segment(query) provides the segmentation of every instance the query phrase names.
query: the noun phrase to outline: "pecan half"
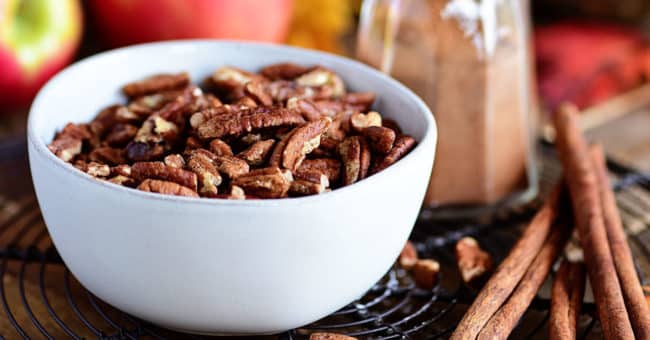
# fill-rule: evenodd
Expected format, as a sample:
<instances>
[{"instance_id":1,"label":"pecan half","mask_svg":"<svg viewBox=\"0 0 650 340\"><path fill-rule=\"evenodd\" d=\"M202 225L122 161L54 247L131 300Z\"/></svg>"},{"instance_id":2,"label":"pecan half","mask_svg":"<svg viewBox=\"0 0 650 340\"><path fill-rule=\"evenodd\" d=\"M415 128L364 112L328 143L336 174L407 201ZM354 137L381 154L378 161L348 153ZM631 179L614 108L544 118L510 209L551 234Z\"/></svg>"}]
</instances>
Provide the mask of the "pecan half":
<instances>
[{"instance_id":1,"label":"pecan half","mask_svg":"<svg viewBox=\"0 0 650 340\"><path fill-rule=\"evenodd\" d=\"M417 251L414 245L411 241L407 241L403 249L400 254L399 259L399 263L402 268L409 270L413 268L418 260L418 256Z\"/></svg>"},{"instance_id":2,"label":"pecan half","mask_svg":"<svg viewBox=\"0 0 650 340\"><path fill-rule=\"evenodd\" d=\"M130 124L118 123L113 127L105 138L105 142L109 145L115 147L123 147L136 136L138 129L136 126Z\"/></svg>"},{"instance_id":3,"label":"pecan half","mask_svg":"<svg viewBox=\"0 0 650 340\"><path fill-rule=\"evenodd\" d=\"M349 120L351 128L356 132L360 132L364 129L368 127L377 127L382 125L382 118L380 114L375 111L371 111L366 114L356 112L351 115Z\"/></svg>"},{"instance_id":4,"label":"pecan half","mask_svg":"<svg viewBox=\"0 0 650 340\"><path fill-rule=\"evenodd\" d=\"M180 196L195 197L200 197L197 193L191 189L183 186L174 182L167 181L161 180L147 179L141 183L137 187L138 190L163 194L170 195Z\"/></svg>"},{"instance_id":5,"label":"pecan half","mask_svg":"<svg viewBox=\"0 0 650 340\"><path fill-rule=\"evenodd\" d=\"M257 102L252 98L248 96L243 96L237 100L234 104L235 106L245 108L253 108L258 107Z\"/></svg>"},{"instance_id":6,"label":"pecan half","mask_svg":"<svg viewBox=\"0 0 650 340\"><path fill-rule=\"evenodd\" d=\"M291 173L287 171L285 172L281 171L278 167L269 167L251 171L234 179L232 184L240 187L248 194L262 198L280 198L286 196L287 193L293 180Z\"/></svg>"},{"instance_id":7,"label":"pecan half","mask_svg":"<svg viewBox=\"0 0 650 340\"><path fill-rule=\"evenodd\" d=\"M493 263L490 254L482 250L475 238L469 237L464 237L456 243L455 250L455 254L459 270L462 278L465 283L471 284L475 283L480 284L486 280L493 267Z\"/></svg>"},{"instance_id":8,"label":"pecan half","mask_svg":"<svg viewBox=\"0 0 650 340\"><path fill-rule=\"evenodd\" d=\"M111 175L114 176L119 176L130 177L131 175L131 169L130 165L126 164L121 164L111 168Z\"/></svg>"},{"instance_id":9,"label":"pecan half","mask_svg":"<svg viewBox=\"0 0 650 340\"><path fill-rule=\"evenodd\" d=\"M173 90L167 90L152 94L139 97L130 102L128 106L128 109L135 114L145 116L150 114L157 110L161 109L165 105L183 94L184 89L175 89Z\"/></svg>"},{"instance_id":10,"label":"pecan half","mask_svg":"<svg viewBox=\"0 0 650 340\"><path fill-rule=\"evenodd\" d=\"M117 175L108 179L108 181L112 183L129 187L135 187L137 184L137 182L131 178L126 176L121 175Z\"/></svg>"},{"instance_id":11,"label":"pecan half","mask_svg":"<svg viewBox=\"0 0 650 340\"><path fill-rule=\"evenodd\" d=\"M397 134L395 135L401 135L402 133L402 131L398 123L394 120L387 118L383 118L382 122L382 126L385 127L386 127L392 130Z\"/></svg>"},{"instance_id":12,"label":"pecan half","mask_svg":"<svg viewBox=\"0 0 650 340\"><path fill-rule=\"evenodd\" d=\"M347 138L338 145L338 151L344 165L343 182L344 185L349 185L358 181L366 177L370 162L370 150L364 140L358 136L352 136Z\"/></svg>"},{"instance_id":13,"label":"pecan half","mask_svg":"<svg viewBox=\"0 0 650 340\"><path fill-rule=\"evenodd\" d=\"M413 268L414 279L418 287L425 289L432 289L437 282L438 278L438 274L440 270L440 266L438 262L434 260L430 259L423 259L421 260L417 260Z\"/></svg>"},{"instance_id":14,"label":"pecan half","mask_svg":"<svg viewBox=\"0 0 650 340\"><path fill-rule=\"evenodd\" d=\"M319 146L321 137L327 130L331 123L331 118L325 117L316 121L310 122L302 126L295 129L288 138L286 145L282 153L282 166L291 170L295 170L300 166L306 155Z\"/></svg>"},{"instance_id":15,"label":"pecan half","mask_svg":"<svg viewBox=\"0 0 650 340\"><path fill-rule=\"evenodd\" d=\"M299 65L292 63L278 63L276 64L268 65L260 70L260 73L267 78L273 80L283 79L284 80L292 80L309 71L310 68Z\"/></svg>"},{"instance_id":16,"label":"pecan half","mask_svg":"<svg viewBox=\"0 0 650 340\"><path fill-rule=\"evenodd\" d=\"M251 81L265 81L264 77L234 67L226 66L215 71L210 78L213 84L220 93L232 100L236 100L244 95L244 86Z\"/></svg>"},{"instance_id":17,"label":"pecan half","mask_svg":"<svg viewBox=\"0 0 650 340\"><path fill-rule=\"evenodd\" d=\"M94 177L106 177L110 175L111 171L109 166L108 165L95 162L91 162L87 164L86 163L85 169L83 169L86 173Z\"/></svg>"},{"instance_id":18,"label":"pecan half","mask_svg":"<svg viewBox=\"0 0 650 340\"><path fill-rule=\"evenodd\" d=\"M300 196L320 194L326 191L329 186L329 181L327 176L323 173L317 170L304 170L302 171L296 171L293 173L294 181L291 183L289 191L293 195Z\"/></svg>"},{"instance_id":19,"label":"pecan half","mask_svg":"<svg viewBox=\"0 0 650 340\"><path fill-rule=\"evenodd\" d=\"M305 120L310 121L314 121L320 119L323 115L320 111L318 107L311 101L307 99L303 99L294 97L288 99L286 104L286 108L295 110L301 113Z\"/></svg>"},{"instance_id":20,"label":"pecan half","mask_svg":"<svg viewBox=\"0 0 650 340\"><path fill-rule=\"evenodd\" d=\"M335 73L327 69L320 67L318 67L302 75L295 79L296 84L306 87L317 88L317 92L314 94L314 98L329 98L342 96L345 92L345 85L341 78Z\"/></svg>"},{"instance_id":21,"label":"pecan half","mask_svg":"<svg viewBox=\"0 0 650 340\"><path fill-rule=\"evenodd\" d=\"M240 142L246 145L251 145L262 140L262 135L258 133L252 133L242 136L239 140Z\"/></svg>"},{"instance_id":22,"label":"pecan half","mask_svg":"<svg viewBox=\"0 0 650 340\"><path fill-rule=\"evenodd\" d=\"M57 133L57 137L61 137L66 136L75 139L83 140L87 140L92 138L92 134L88 124L80 124L68 123L58 135Z\"/></svg>"},{"instance_id":23,"label":"pecan half","mask_svg":"<svg viewBox=\"0 0 650 340\"><path fill-rule=\"evenodd\" d=\"M226 194L220 194L215 197L219 198L235 200L243 200L247 199L246 195L243 189L240 187L233 185L232 187L231 185L230 193Z\"/></svg>"},{"instance_id":24,"label":"pecan half","mask_svg":"<svg viewBox=\"0 0 650 340\"><path fill-rule=\"evenodd\" d=\"M230 146L225 142L219 139L213 139L209 144L209 148L211 152L217 156L232 156L233 152Z\"/></svg>"},{"instance_id":25,"label":"pecan half","mask_svg":"<svg viewBox=\"0 0 650 340\"><path fill-rule=\"evenodd\" d=\"M63 136L52 141L47 148L59 158L66 162L70 161L76 156L80 154L82 149L82 140L74 138L67 136Z\"/></svg>"},{"instance_id":26,"label":"pecan half","mask_svg":"<svg viewBox=\"0 0 650 340\"><path fill-rule=\"evenodd\" d=\"M121 90L129 97L136 97L161 91L181 88L187 86L190 81L189 74L185 72L175 74L159 74L148 77L141 80L126 84Z\"/></svg>"},{"instance_id":27,"label":"pecan half","mask_svg":"<svg viewBox=\"0 0 650 340\"><path fill-rule=\"evenodd\" d=\"M264 85L258 81L251 81L244 86L244 92L253 99L260 105L269 106L273 104L273 100L270 95L266 91Z\"/></svg>"},{"instance_id":28,"label":"pecan half","mask_svg":"<svg viewBox=\"0 0 650 340\"><path fill-rule=\"evenodd\" d=\"M197 138L193 136L191 136L187 138L186 143L186 149L184 150L188 151L196 149L203 148L203 146L202 141Z\"/></svg>"},{"instance_id":29,"label":"pecan half","mask_svg":"<svg viewBox=\"0 0 650 340\"><path fill-rule=\"evenodd\" d=\"M341 97L341 101L345 103L349 108L362 112L367 112L371 107L375 100L376 96L373 92L353 92L351 93L346 93Z\"/></svg>"},{"instance_id":30,"label":"pecan half","mask_svg":"<svg viewBox=\"0 0 650 340\"><path fill-rule=\"evenodd\" d=\"M275 145L271 154L269 158L269 165L272 167L280 167L282 164L282 155L288 141L291 136L291 131L289 133L283 136Z\"/></svg>"},{"instance_id":31,"label":"pecan half","mask_svg":"<svg viewBox=\"0 0 650 340\"><path fill-rule=\"evenodd\" d=\"M385 169L396 162L410 152L416 144L415 140L411 137L406 135L402 135L397 137L395 141L392 149L382 158L376 163L372 170L372 173L376 173Z\"/></svg>"},{"instance_id":32,"label":"pecan half","mask_svg":"<svg viewBox=\"0 0 650 340\"><path fill-rule=\"evenodd\" d=\"M198 152L202 149L197 149L189 155L187 165L190 170L197 174L199 185L199 192L205 196L214 197L218 194L218 187L222 182L222 178L221 176L212 162L212 159L207 152Z\"/></svg>"},{"instance_id":33,"label":"pecan half","mask_svg":"<svg viewBox=\"0 0 650 340\"><path fill-rule=\"evenodd\" d=\"M206 122L198 126L197 135L201 139L220 138L226 136L237 136L257 130L271 127L292 126L303 124L305 122L301 115L295 111L282 108L263 107L249 109L239 112L223 115L213 117Z\"/></svg>"},{"instance_id":34,"label":"pecan half","mask_svg":"<svg viewBox=\"0 0 650 340\"><path fill-rule=\"evenodd\" d=\"M222 106L205 109L195 113L191 115L190 120L190 124L192 128L197 128L201 125L206 122L213 117L238 111L240 110L235 107L227 104Z\"/></svg>"},{"instance_id":35,"label":"pecan half","mask_svg":"<svg viewBox=\"0 0 650 340\"><path fill-rule=\"evenodd\" d=\"M115 115L115 111L122 106L120 105L111 105L101 110L97 115L90 123L90 129L92 133L98 136L102 136L114 126L117 122Z\"/></svg>"},{"instance_id":36,"label":"pecan half","mask_svg":"<svg viewBox=\"0 0 650 340\"><path fill-rule=\"evenodd\" d=\"M155 179L174 182L196 191L197 185L197 176L194 172L168 166L161 162L136 162L131 167L131 177L138 181L143 181L146 179Z\"/></svg>"},{"instance_id":37,"label":"pecan half","mask_svg":"<svg viewBox=\"0 0 650 340\"><path fill-rule=\"evenodd\" d=\"M361 133L367 140L371 149L378 153L385 154L389 152L393 147L396 137L395 132L391 129L385 127L377 126L372 126L363 129Z\"/></svg>"},{"instance_id":38,"label":"pecan half","mask_svg":"<svg viewBox=\"0 0 650 340\"><path fill-rule=\"evenodd\" d=\"M330 158L319 158L317 159L308 159L304 160L300 166L297 171L302 172L302 171L315 170L319 171L326 175L330 183L338 182L340 178L341 170L341 163L339 160Z\"/></svg>"},{"instance_id":39,"label":"pecan half","mask_svg":"<svg viewBox=\"0 0 650 340\"><path fill-rule=\"evenodd\" d=\"M240 176L249 172L249 166L247 162L243 160L233 156L216 156L213 160L216 166L218 171L226 176L231 179L236 178Z\"/></svg>"},{"instance_id":40,"label":"pecan half","mask_svg":"<svg viewBox=\"0 0 650 340\"><path fill-rule=\"evenodd\" d=\"M170 167L182 169L185 165L185 161L183 157L181 155L177 154L169 154L171 155L167 155L164 159L164 163L165 165Z\"/></svg>"},{"instance_id":41,"label":"pecan half","mask_svg":"<svg viewBox=\"0 0 650 340\"><path fill-rule=\"evenodd\" d=\"M105 163L111 165L117 165L122 164L127 162L124 155L124 150L120 149L108 147L99 147L90 152L89 156L89 160L96 162Z\"/></svg>"},{"instance_id":42,"label":"pecan half","mask_svg":"<svg viewBox=\"0 0 650 340\"><path fill-rule=\"evenodd\" d=\"M276 141L272 139L265 140L256 142L246 149L238 154L237 156L247 162L251 166L259 166L263 164L266 160L270 154Z\"/></svg>"}]
</instances>

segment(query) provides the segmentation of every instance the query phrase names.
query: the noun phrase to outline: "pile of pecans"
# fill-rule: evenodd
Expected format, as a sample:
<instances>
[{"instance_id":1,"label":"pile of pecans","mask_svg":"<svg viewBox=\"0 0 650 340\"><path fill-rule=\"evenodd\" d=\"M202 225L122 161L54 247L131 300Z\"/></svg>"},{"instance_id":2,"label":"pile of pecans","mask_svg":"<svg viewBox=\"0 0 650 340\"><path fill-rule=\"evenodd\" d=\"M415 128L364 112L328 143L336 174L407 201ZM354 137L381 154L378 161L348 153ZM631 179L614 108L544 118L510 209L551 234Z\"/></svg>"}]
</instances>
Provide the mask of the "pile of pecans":
<instances>
[{"instance_id":1,"label":"pile of pecans","mask_svg":"<svg viewBox=\"0 0 650 340\"><path fill-rule=\"evenodd\" d=\"M318 194L359 181L390 166L409 152L417 144L412 137L402 134L396 123L370 110L376 95L365 92L347 92L341 78L331 70L320 66L308 67L287 63L266 66L257 74L226 66L215 71L205 82L203 88L191 84L188 73L160 74L125 85L122 89L129 103L113 105L101 110L94 120L86 124L68 123L48 147L58 157L94 177L143 191L182 196L237 199L262 198L277 198Z\"/></svg>"}]
</instances>

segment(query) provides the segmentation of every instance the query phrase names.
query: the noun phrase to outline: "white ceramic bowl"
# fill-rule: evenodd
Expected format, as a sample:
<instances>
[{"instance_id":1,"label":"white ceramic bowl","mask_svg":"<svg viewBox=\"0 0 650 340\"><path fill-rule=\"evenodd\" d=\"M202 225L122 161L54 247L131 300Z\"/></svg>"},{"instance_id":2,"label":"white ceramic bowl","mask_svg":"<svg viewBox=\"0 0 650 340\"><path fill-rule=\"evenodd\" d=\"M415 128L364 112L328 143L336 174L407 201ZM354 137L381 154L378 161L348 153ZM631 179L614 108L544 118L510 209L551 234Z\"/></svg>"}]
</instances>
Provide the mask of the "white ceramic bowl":
<instances>
[{"instance_id":1,"label":"white ceramic bowl","mask_svg":"<svg viewBox=\"0 0 650 340\"><path fill-rule=\"evenodd\" d=\"M168 328L197 333L259 334L276 332L310 323L335 311L361 295L387 271L399 253L416 220L432 166L436 141L436 127L430 111L416 95L394 80L358 62L328 54L288 47L252 43L213 41L176 41L135 46L102 53L74 64L56 76L41 90L31 109L28 125L29 156L34 185L42 213L57 250L73 274L93 294L123 311ZM384 115L394 119L420 143L410 154L389 168L356 184L319 196L274 200L236 201L174 197L147 193L96 180L58 159L46 147L55 133L68 122L88 122L103 107L123 100L119 91L121 84L160 72L189 71L194 82L200 81L220 66L230 65L257 71L262 65L285 61L307 64L321 64L338 72L352 90L377 92L376 108Z\"/></svg>"}]
</instances>

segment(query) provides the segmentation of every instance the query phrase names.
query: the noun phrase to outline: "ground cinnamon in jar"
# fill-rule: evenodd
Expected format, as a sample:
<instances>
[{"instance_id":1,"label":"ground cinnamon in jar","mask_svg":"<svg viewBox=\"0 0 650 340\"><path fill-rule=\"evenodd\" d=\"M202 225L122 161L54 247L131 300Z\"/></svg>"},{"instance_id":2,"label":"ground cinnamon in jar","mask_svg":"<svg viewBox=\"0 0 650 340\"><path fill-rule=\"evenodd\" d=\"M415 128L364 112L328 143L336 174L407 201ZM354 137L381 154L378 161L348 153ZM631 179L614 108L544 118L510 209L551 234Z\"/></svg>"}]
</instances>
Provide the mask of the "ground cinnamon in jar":
<instances>
[{"instance_id":1,"label":"ground cinnamon in jar","mask_svg":"<svg viewBox=\"0 0 650 340\"><path fill-rule=\"evenodd\" d=\"M532 188L534 180L532 162L530 87L526 8L521 7L526 2L449 0L413 1L399 9L399 22L394 22L395 32L390 58L390 74L416 91L430 106L438 125L438 144L431 181L423 204L430 207L464 205L481 206L495 203ZM386 54L371 53L371 37L360 50L360 57L371 64L386 66Z\"/></svg>"}]
</instances>

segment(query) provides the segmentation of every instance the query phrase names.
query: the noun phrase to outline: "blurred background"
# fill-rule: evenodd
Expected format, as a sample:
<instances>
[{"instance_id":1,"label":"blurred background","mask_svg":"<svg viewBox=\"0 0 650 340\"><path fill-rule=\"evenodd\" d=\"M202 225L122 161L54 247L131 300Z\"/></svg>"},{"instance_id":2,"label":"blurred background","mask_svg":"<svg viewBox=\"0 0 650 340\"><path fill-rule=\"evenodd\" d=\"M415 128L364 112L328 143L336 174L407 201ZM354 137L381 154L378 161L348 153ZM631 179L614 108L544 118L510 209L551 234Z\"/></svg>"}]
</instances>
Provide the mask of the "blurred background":
<instances>
[{"instance_id":1,"label":"blurred background","mask_svg":"<svg viewBox=\"0 0 650 340\"><path fill-rule=\"evenodd\" d=\"M54 74L71 62L107 49L150 41L190 38L219 38L253 40L290 44L354 57L361 0L185 0L100 0L92 1L70 0L0 0L0 145L20 143L30 102L40 86ZM647 41L650 30L650 2L642 0L533 0L530 7L533 26L534 65L539 103L542 112L552 109L562 101L571 100L585 110L636 90L633 105L642 105L648 97L643 89L650 75L650 46Z\"/></svg>"}]
</instances>

